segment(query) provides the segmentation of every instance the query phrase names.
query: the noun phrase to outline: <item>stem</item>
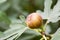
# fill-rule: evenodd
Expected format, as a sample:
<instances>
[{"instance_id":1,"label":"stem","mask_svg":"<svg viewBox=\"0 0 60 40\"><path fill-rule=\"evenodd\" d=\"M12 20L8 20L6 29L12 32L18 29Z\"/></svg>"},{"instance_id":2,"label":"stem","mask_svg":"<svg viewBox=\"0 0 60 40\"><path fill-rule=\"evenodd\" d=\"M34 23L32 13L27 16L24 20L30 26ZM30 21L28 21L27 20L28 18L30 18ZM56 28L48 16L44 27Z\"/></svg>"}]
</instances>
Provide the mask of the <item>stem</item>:
<instances>
[{"instance_id":1,"label":"stem","mask_svg":"<svg viewBox=\"0 0 60 40\"><path fill-rule=\"evenodd\" d=\"M45 32L47 24L49 23L49 20L47 20L43 28L44 33ZM46 34L42 34L42 37L46 40L47 40L46 36L44 35Z\"/></svg>"},{"instance_id":2,"label":"stem","mask_svg":"<svg viewBox=\"0 0 60 40\"><path fill-rule=\"evenodd\" d=\"M48 39L44 36L46 35L42 35L45 40L46 40Z\"/></svg>"},{"instance_id":3,"label":"stem","mask_svg":"<svg viewBox=\"0 0 60 40\"><path fill-rule=\"evenodd\" d=\"M46 27L49 22L48 19L44 26Z\"/></svg>"},{"instance_id":4,"label":"stem","mask_svg":"<svg viewBox=\"0 0 60 40\"><path fill-rule=\"evenodd\" d=\"M45 32L46 28L46 27L49 22L49 20L47 20L45 24L43 29L44 29ZM44 35L42 35L45 40L47 40L46 36Z\"/></svg>"},{"instance_id":5,"label":"stem","mask_svg":"<svg viewBox=\"0 0 60 40\"><path fill-rule=\"evenodd\" d=\"M45 30L46 30L46 27L49 22L49 19L48 19L45 24L44 27L41 27L40 31L38 28L37 32L40 32L43 38L39 40L41 40L45 39L45 40L47 40L46 36L45 36ZM43 25L42 26L43 26Z\"/></svg>"},{"instance_id":6,"label":"stem","mask_svg":"<svg viewBox=\"0 0 60 40\"><path fill-rule=\"evenodd\" d=\"M47 20L44 26L44 30L46 30L46 27L49 22L49 20Z\"/></svg>"}]
</instances>

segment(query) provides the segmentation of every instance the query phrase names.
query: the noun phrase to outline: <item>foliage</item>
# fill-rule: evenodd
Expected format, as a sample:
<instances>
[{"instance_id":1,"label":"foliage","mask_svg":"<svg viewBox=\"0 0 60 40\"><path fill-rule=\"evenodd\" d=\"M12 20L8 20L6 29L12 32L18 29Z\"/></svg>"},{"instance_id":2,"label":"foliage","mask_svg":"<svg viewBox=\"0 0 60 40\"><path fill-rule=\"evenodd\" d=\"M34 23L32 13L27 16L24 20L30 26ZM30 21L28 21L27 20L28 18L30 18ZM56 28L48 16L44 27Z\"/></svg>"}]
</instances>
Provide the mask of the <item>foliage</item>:
<instances>
[{"instance_id":1,"label":"foliage","mask_svg":"<svg viewBox=\"0 0 60 40\"><path fill-rule=\"evenodd\" d=\"M26 17L28 16L28 14L32 13L36 11L36 13L39 13L42 17L43 18L43 25L45 29L45 32L46 34L51 36L51 39L50 40L59 40L60 39L60 28L59 27L60 27L60 21L59 20L60 20L60 5L59 5L60 4L60 0L0 0L0 40L40 40L41 39L42 40L42 37L41 34L39 32L38 33L36 29L31 29L27 27L27 25L25 24ZM52 36L51 35L52 35Z\"/></svg>"}]
</instances>

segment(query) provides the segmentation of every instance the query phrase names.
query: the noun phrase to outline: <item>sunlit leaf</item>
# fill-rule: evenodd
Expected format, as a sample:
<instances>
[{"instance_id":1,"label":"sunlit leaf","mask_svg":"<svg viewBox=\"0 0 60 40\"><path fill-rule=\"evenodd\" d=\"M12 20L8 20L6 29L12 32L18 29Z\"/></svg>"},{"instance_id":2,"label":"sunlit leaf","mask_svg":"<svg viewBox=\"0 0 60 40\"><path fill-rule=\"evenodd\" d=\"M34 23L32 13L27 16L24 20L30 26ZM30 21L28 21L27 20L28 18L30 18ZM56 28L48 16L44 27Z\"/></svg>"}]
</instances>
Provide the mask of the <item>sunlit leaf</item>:
<instances>
[{"instance_id":1,"label":"sunlit leaf","mask_svg":"<svg viewBox=\"0 0 60 40\"><path fill-rule=\"evenodd\" d=\"M58 0L56 4L53 9L53 13L58 12L60 11L60 0Z\"/></svg>"},{"instance_id":2,"label":"sunlit leaf","mask_svg":"<svg viewBox=\"0 0 60 40\"><path fill-rule=\"evenodd\" d=\"M0 0L0 4L6 2L8 0Z\"/></svg>"},{"instance_id":3,"label":"sunlit leaf","mask_svg":"<svg viewBox=\"0 0 60 40\"><path fill-rule=\"evenodd\" d=\"M60 16L59 18L60 14L60 5L59 7L60 3L60 0L58 0L57 4L55 5L53 9L51 14L50 15L50 21L53 22L58 22L56 21L60 20Z\"/></svg>"},{"instance_id":4,"label":"sunlit leaf","mask_svg":"<svg viewBox=\"0 0 60 40\"><path fill-rule=\"evenodd\" d=\"M40 13L40 15L41 15L43 19L48 19L49 22L53 22L53 23L58 21L59 19L60 21L60 16L59 18L60 14L60 11L59 13L60 9L60 5L59 7L60 1L60 0L58 0L57 4L55 5L53 9L51 9L52 0L45 0L44 6L45 4L44 12L39 11L38 13Z\"/></svg>"},{"instance_id":5,"label":"sunlit leaf","mask_svg":"<svg viewBox=\"0 0 60 40\"><path fill-rule=\"evenodd\" d=\"M45 0L44 5L44 11L47 16L49 16L51 8L52 2L52 0Z\"/></svg>"},{"instance_id":6,"label":"sunlit leaf","mask_svg":"<svg viewBox=\"0 0 60 40\"><path fill-rule=\"evenodd\" d=\"M41 11L39 12L43 19L48 19L49 16L51 12L51 8L52 0L45 0L44 3L44 12L41 13Z\"/></svg>"}]
</instances>

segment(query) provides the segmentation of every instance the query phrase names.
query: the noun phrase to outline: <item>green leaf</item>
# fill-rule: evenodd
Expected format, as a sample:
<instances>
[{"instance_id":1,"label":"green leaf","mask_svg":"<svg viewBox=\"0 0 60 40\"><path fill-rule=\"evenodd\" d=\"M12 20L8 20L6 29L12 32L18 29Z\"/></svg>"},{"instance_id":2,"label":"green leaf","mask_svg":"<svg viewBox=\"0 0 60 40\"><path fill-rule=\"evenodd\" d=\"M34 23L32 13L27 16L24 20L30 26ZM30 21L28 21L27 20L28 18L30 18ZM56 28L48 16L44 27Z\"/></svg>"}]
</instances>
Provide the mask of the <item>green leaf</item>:
<instances>
[{"instance_id":1,"label":"green leaf","mask_svg":"<svg viewBox=\"0 0 60 40\"><path fill-rule=\"evenodd\" d=\"M20 15L20 18L22 22L25 22L25 17L22 15Z\"/></svg>"},{"instance_id":2,"label":"green leaf","mask_svg":"<svg viewBox=\"0 0 60 40\"><path fill-rule=\"evenodd\" d=\"M0 11L5 11L10 7L10 3L6 2L0 5Z\"/></svg>"},{"instance_id":3,"label":"green leaf","mask_svg":"<svg viewBox=\"0 0 60 40\"><path fill-rule=\"evenodd\" d=\"M51 40L60 40L60 28L59 28L54 35L53 35Z\"/></svg>"},{"instance_id":4,"label":"green leaf","mask_svg":"<svg viewBox=\"0 0 60 40\"><path fill-rule=\"evenodd\" d=\"M3 35L3 32L0 31L0 36Z\"/></svg>"},{"instance_id":5,"label":"green leaf","mask_svg":"<svg viewBox=\"0 0 60 40\"><path fill-rule=\"evenodd\" d=\"M24 16L22 15L20 15L20 19L22 23L22 24L26 26L25 20L26 20Z\"/></svg>"},{"instance_id":6,"label":"green leaf","mask_svg":"<svg viewBox=\"0 0 60 40\"><path fill-rule=\"evenodd\" d=\"M9 38L14 35L19 33L19 36L28 28L23 25L17 24L12 24L9 26L13 27L5 31L1 37L0 38L1 39L5 39ZM14 37L13 38L14 40Z\"/></svg>"},{"instance_id":7,"label":"green leaf","mask_svg":"<svg viewBox=\"0 0 60 40\"><path fill-rule=\"evenodd\" d=\"M45 0L44 5L44 12L45 12L48 17L51 9L52 1L52 0Z\"/></svg>"},{"instance_id":8,"label":"green leaf","mask_svg":"<svg viewBox=\"0 0 60 40\"><path fill-rule=\"evenodd\" d=\"M51 9L50 9L52 4L52 0L45 0L44 3L44 12L43 12L39 10L37 10L37 13L41 13L39 14L41 15L43 19L48 19L51 11Z\"/></svg>"},{"instance_id":9,"label":"green leaf","mask_svg":"<svg viewBox=\"0 0 60 40\"><path fill-rule=\"evenodd\" d=\"M56 4L53 9L54 14L55 12L59 12L60 10L60 0L58 0Z\"/></svg>"},{"instance_id":10,"label":"green leaf","mask_svg":"<svg viewBox=\"0 0 60 40\"><path fill-rule=\"evenodd\" d=\"M21 30L18 30L19 32L11 37L6 40L11 40L19 38L22 34L27 28L27 27Z\"/></svg>"},{"instance_id":11,"label":"green leaf","mask_svg":"<svg viewBox=\"0 0 60 40\"><path fill-rule=\"evenodd\" d=\"M10 28L8 27L11 22L7 15L6 14L6 13L0 11L0 27L4 29Z\"/></svg>"},{"instance_id":12,"label":"green leaf","mask_svg":"<svg viewBox=\"0 0 60 40\"><path fill-rule=\"evenodd\" d=\"M8 0L0 0L0 4L1 4L7 1Z\"/></svg>"},{"instance_id":13,"label":"green leaf","mask_svg":"<svg viewBox=\"0 0 60 40\"><path fill-rule=\"evenodd\" d=\"M39 10L37 10L37 13L41 13L39 14L41 15L43 19L48 19L48 22L53 22L54 23L58 21L59 19L60 21L60 16L59 18L60 14L60 8L59 3L60 5L60 0L58 0L57 4L55 5L53 9L51 9L52 0L45 0L44 7L45 5L44 12L42 12Z\"/></svg>"},{"instance_id":14,"label":"green leaf","mask_svg":"<svg viewBox=\"0 0 60 40\"><path fill-rule=\"evenodd\" d=\"M10 24L10 21L7 15L6 14L6 13L0 11L0 22L3 21L4 21L8 24Z\"/></svg>"},{"instance_id":15,"label":"green leaf","mask_svg":"<svg viewBox=\"0 0 60 40\"><path fill-rule=\"evenodd\" d=\"M46 34L52 34L56 32L56 30L60 27L57 25L59 25L58 21L57 23L51 23L53 22L49 23L46 27L46 31L45 29Z\"/></svg>"},{"instance_id":16,"label":"green leaf","mask_svg":"<svg viewBox=\"0 0 60 40\"><path fill-rule=\"evenodd\" d=\"M40 33L37 32L33 30L29 29L28 29L16 40L40 40L41 36Z\"/></svg>"},{"instance_id":17,"label":"green leaf","mask_svg":"<svg viewBox=\"0 0 60 40\"><path fill-rule=\"evenodd\" d=\"M7 39L8 40L12 40L18 36L18 34L15 35Z\"/></svg>"},{"instance_id":18,"label":"green leaf","mask_svg":"<svg viewBox=\"0 0 60 40\"><path fill-rule=\"evenodd\" d=\"M50 17L49 21L54 22L58 22L56 21L60 20L60 16L59 18L60 14L60 0L58 0L52 11L51 15L50 13Z\"/></svg>"},{"instance_id":19,"label":"green leaf","mask_svg":"<svg viewBox=\"0 0 60 40\"><path fill-rule=\"evenodd\" d=\"M45 0L44 5L44 10L43 17L44 19L48 19L51 12L51 10L52 0Z\"/></svg>"}]
</instances>

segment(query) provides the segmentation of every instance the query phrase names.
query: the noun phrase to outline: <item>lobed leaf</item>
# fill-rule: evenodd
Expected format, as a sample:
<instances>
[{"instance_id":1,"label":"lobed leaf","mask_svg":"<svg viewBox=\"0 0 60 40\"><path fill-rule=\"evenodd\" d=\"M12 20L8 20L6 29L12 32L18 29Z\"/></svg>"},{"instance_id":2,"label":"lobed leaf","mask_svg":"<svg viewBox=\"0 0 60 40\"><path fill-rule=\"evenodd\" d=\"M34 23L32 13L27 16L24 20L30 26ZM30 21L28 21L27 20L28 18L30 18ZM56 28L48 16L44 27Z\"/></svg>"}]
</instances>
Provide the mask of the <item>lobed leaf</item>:
<instances>
[{"instance_id":1,"label":"lobed leaf","mask_svg":"<svg viewBox=\"0 0 60 40\"><path fill-rule=\"evenodd\" d=\"M45 5L44 12L41 12L40 10L37 12L41 14L39 15L41 15L43 19L48 19L49 22L53 22L53 23L58 21L59 19L60 21L60 16L59 18L60 14L60 8L59 3L60 5L60 0L58 0L57 4L55 5L53 9L51 9L52 0L45 0L44 7Z\"/></svg>"}]
</instances>

